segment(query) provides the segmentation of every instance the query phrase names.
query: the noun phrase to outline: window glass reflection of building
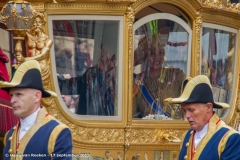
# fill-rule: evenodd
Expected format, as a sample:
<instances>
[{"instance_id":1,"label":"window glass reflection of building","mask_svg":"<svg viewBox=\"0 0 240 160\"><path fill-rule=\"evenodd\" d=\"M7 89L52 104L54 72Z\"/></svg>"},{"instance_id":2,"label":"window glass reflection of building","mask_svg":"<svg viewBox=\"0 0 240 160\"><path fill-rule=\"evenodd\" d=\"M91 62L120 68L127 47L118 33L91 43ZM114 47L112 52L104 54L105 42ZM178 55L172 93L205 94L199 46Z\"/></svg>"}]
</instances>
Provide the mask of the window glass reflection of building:
<instances>
[{"instance_id":1,"label":"window glass reflection of building","mask_svg":"<svg viewBox=\"0 0 240 160\"><path fill-rule=\"evenodd\" d=\"M230 103L230 97L232 89L233 81L234 60L235 54L235 50L236 34L231 32L212 28L207 27L203 27L202 36L202 62L201 73L209 77L213 90L214 100L221 102ZM226 111L215 109L215 111L220 117L223 116Z\"/></svg>"},{"instance_id":2,"label":"window glass reflection of building","mask_svg":"<svg viewBox=\"0 0 240 160\"><path fill-rule=\"evenodd\" d=\"M73 43L74 43L72 38L62 37L59 36L54 38L54 43L55 57L57 74L59 87L61 94L67 95L72 94L73 88L73 82L74 82L72 78L74 76L73 67L73 54L72 50Z\"/></svg>"},{"instance_id":3,"label":"window glass reflection of building","mask_svg":"<svg viewBox=\"0 0 240 160\"><path fill-rule=\"evenodd\" d=\"M240 0L230 0L232 4L233 3L240 3Z\"/></svg>"},{"instance_id":4,"label":"window glass reflection of building","mask_svg":"<svg viewBox=\"0 0 240 160\"><path fill-rule=\"evenodd\" d=\"M118 108L116 99L117 97L117 78L118 72L117 68L118 54L118 45L119 37L118 33L119 27L119 21L114 20L110 21L101 20L97 21L65 20L53 20L53 27L56 67L60 92L64 95L78 95L78 106L76 110L76 114L85 115L95 115L114 116L118 114ZM113 37L113 32L116 32ZM93 29L89 28L93 27Z\"/></svg>"},{"instance_id":5,"label":"window glass reflection of building","mask_svg":"<svg viewBox=\"0 0 240 160\"><path fill-rule=\"evenodd\" d=\"M67 107L72 113L76 113L77 112L78 100L79 96L77 95L62 95L62 98Z\"/></svg>"}]
</instances>

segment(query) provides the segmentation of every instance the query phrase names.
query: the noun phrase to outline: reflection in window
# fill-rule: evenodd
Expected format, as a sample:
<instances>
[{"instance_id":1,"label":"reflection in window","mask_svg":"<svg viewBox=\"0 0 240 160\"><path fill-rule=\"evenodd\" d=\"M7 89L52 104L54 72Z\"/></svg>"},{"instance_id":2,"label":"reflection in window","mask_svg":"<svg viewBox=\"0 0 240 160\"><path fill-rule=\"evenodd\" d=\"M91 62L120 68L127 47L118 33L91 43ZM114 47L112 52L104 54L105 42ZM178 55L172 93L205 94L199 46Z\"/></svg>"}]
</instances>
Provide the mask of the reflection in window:
<instances>
[{"instance_id":1,"label":"reflection in window","mask_svg":"<svg viewBox=\"0 0 240 160\"><path fill-rule=\"evenodd\" d=\"M116 68L118 59L119 25L119 21L97 20L53 20L54 47L56 66L59 88L62 95L62 98L68 108L74 113L84 115L93 115L114 116L118 115L117 102L117 68Z\"/></svg>"},{"instance_id":2,"label":"reflection in window","mask_svg":"<svg viewBox=\"0 0 240 160\"><path fill-rule=\"evenodd\" d=\"M201 70L201 74L204 74L208 76L213 87L214 99L215 101L220 102L230 103L230 96L232 88L233 82L234 57L235 53L236 34L234 33L222 30L204 27L203 26L202 33L202 58L201 63L202 65ZM216 111L220 117L223 116L223 109L216 109Z\"/></svg>"},{"instance_id":3,"label":"reflection in window","mask_svg":"<svg viewBox=\"0 0 240 160\"><path fill-rule=\"evenodd\" d=\"M163 100L170 97L178 97L181 92L181 86L186 74L187 66L188 40L189 33L180 25L174 21L161 19L157 20L149 21L135 30L134 45L134 69L133 108L133 118L154 119L182 119L183 116L178 105L169 106L164 104Z\"/></svg>"},{"instance_id":4,"label":"reflection in window","mask_svg":"<svg viewBox=\"0 0 240 160\"><path fill-rule=\"evenodd\" d=\"M240 0L230 0L232 4L233 3L240 3Z\"/></svg>"}]
</instances>

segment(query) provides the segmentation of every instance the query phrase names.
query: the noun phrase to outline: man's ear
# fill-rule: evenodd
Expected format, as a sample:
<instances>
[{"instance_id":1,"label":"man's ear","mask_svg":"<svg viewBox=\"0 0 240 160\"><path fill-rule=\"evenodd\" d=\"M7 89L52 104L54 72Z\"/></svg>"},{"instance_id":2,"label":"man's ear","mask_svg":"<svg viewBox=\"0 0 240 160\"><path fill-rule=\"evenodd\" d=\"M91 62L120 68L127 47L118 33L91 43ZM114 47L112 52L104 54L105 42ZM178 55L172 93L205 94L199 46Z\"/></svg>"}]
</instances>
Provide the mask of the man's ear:
<instances>
[{"instance_id":1,"label":"man's ear","mask_svg":"<svg viewBox=\"0 0 240 160\"><path fill-rule=\"evenodd\" d=\"M208 111L212 112L213 110L213 104L209 102L206 104L207 106Z\"/></svg>"},{"instance_id":2,"label":"man's ear","mask_svg":"<svg viewBox=\"0 0 240 160\"><path fill-rule=\"evenodd\" d=\"M36 90L34 94L35 94L35 98L34 101L37 102L41 101L42 93L41 91L37 90Z\"/></svg>"}]
</instances>

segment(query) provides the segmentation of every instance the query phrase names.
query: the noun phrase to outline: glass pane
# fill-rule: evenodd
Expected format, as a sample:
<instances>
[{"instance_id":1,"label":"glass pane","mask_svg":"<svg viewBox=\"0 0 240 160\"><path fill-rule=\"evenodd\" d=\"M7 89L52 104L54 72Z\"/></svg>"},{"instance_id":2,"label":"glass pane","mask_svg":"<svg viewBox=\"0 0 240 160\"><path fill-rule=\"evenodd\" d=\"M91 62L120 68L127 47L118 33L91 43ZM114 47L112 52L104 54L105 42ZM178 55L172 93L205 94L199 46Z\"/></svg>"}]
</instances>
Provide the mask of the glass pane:
<instances>
[{"instance_id":1,"label":"glass pane","mask_svg":"<svg viewBox=\"0 0 240 160\"><path fill-rule=\"evenodd\" d=\"M118 115L118 90L117 88L118 72L119 38L119 20L71 20L52 20L53 29L54 45L56 68L59 87L63 100L71 112L78 114L85 115L116 116Z\"/></svg>"},{"instance_id":2,"label":"glass pane","mask_svg":"<svg viewBox=\"0 0 240 160\"><path fill-rule=\"evenodd\" d=\"M157 120L162 119L183 119L183 115L178 105L167 105L163 103L163 99L171 97L176 97L180 96L182 83L186 76L187 69L187 65L189 38L188 32L179 24L171 20L161 19L148 21L135 30L134 43L134 65L133 106L132 118L152 119L152 118Z\"/></svg>"},{"instance_id":3,"label":"glass pane","mask_svg":"<svg viewBox=\"0 0 240 160\"><path fill-rule=\"evenodd\" d=\"M230 0L232 4L233 3L240 3L240 0Z\"/></svg>"},{"instance_id":4,"label":"glass pane","mask_svg":"<svg viewBox=\"0 0 240 160\"><path fill-rule=\"evenodd\" d=\"M236 33L231 32L207 27L203 27L202 32L202 47L201 74L204 74L208 76L212 85L213 89L214 96L214 100L218 102L224 102L230 104L230 100L233 82L233 78L234 62L235 53ZM216 111L220 117L223 116L224 113L222 109L216 109Z\"/></svg>"}]
</instances>

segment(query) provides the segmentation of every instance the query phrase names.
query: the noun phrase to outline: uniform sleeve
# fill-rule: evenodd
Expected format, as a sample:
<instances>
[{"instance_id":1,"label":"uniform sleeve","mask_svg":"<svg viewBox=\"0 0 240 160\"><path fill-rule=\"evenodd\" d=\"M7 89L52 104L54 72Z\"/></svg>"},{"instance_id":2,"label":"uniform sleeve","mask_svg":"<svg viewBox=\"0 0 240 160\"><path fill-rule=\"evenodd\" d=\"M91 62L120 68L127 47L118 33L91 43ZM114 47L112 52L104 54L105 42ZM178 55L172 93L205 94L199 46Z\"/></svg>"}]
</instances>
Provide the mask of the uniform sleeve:
<instances>
[{"instance_id":1,"label":"uniform sleeve","mask_svg":"<svg viewBox=\"0 0 240 160\"><path fill-rule=\"evenodd\" d=\"M224 150L221 155L220 159L223 160L240 160L240 135L239 133L235 133L233 134L232 134L229 138L227 142Z\"/></svg>"},{"instance_id":2,"label":"uniform sleeve","mask_svg":"<svg viewBox=\"0 0 240 160\"><path fill-rule=\"evenodd\" d=\"M72 160L72 138L71 133L69 128L64 128L58 135L55 142L54 148L52 154L51 154L53 159L56 160Z\"/></svg>"}]
</instances>

